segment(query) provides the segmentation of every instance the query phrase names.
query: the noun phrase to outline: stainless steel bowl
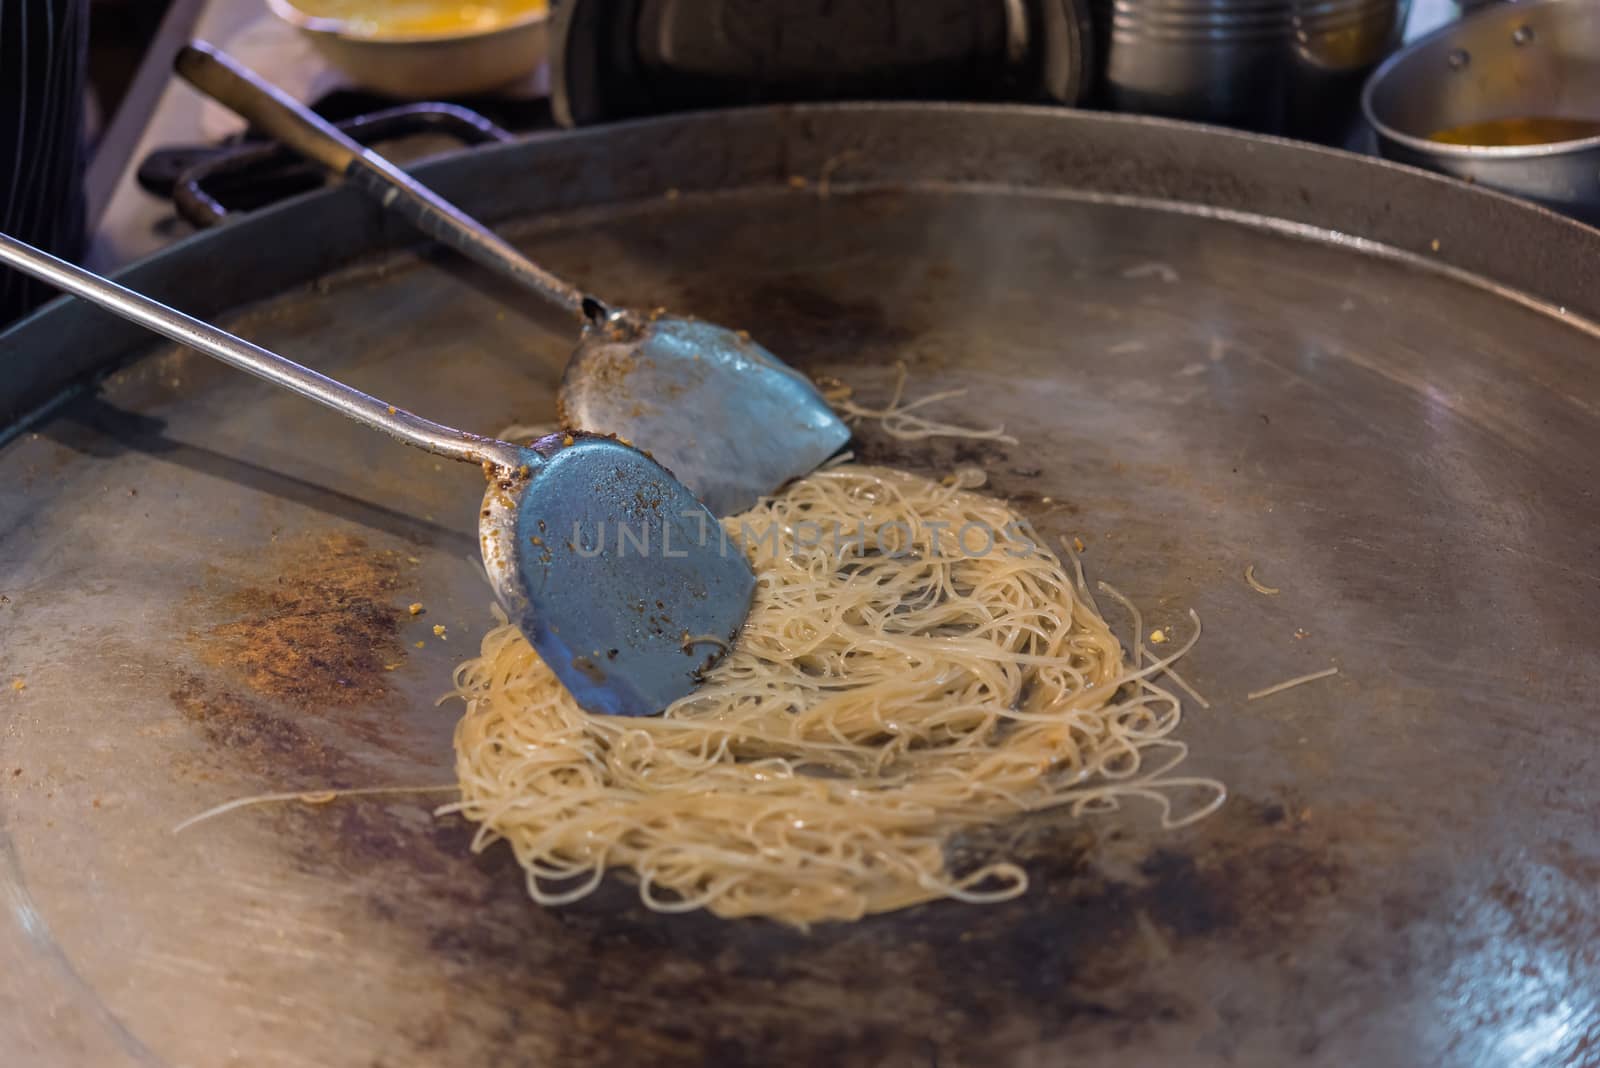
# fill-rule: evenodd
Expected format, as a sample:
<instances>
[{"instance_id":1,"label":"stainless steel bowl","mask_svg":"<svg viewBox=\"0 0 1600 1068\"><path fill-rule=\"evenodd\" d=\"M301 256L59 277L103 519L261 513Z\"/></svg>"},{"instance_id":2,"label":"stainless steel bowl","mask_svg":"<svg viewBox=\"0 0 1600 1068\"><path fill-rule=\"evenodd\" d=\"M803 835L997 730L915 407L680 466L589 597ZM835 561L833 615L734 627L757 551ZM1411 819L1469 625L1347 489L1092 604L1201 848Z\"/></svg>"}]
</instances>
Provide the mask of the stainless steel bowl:
<instances>
[{"instance_id":1,"label":"stainless steel bowl","mask_svg":"<svg viewBox=\"0 0 1600 1068\"><path fill-rule=\"evenodd\" d=\"M1600 137L1525 146L1454 145L1429 140L1437 132L1471 123L1510 118L1555 117L1600 120L1600 5L1589 0L1544 0L1491 7L1421 40L1392 57L1373 74L1362 95L1364 114L1377 132L1381 155L1519 195L1590 222L1600 222Z\"/></svg>"},{"instance_id":2,"label":"stainless steel bowl","mask_svg":"<svg viewBox=\"0 0 1600 1068\"><path fill-rule=\"evenodd\" d=\"M516 18L489 29L422 35L366 35L352 31L344 21L309 15L289 0L266 0L273 13L305 35L326 60L361 86L401 99L433 99L472 95L496 90L531 75L548 56L549 11Z\"/></svg>"},{"instance_id":3,"label":"stainless steel bowl","mask_svg":"<svg viewBox=\"0 0 1600 1068\"><path fill-rule=\"evenodd\" d=\"M1362 79L1398 42L1409 0L1103 0L1098 13L1105 31L1107 100L1114 109L1209 121L1263 131L1319 136L1354 118Z\"/></svg>"}]
</instances>

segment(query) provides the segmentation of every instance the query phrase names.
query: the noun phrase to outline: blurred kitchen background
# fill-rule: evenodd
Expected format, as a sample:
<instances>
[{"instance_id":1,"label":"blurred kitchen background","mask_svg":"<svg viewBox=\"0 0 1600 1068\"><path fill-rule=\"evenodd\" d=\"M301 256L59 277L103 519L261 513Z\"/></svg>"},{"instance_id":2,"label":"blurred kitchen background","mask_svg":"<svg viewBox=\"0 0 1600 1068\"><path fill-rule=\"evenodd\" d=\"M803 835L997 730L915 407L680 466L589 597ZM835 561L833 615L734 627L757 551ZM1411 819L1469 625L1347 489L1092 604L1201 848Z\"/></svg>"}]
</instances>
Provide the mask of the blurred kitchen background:
<instances>
[{"instance_id":1,"label":"blurred kitchen background","mask_svg":"<svg viewBox=\"0 0 1600 1068\"><path fill-rule=\"evenodd\" d=\"M285 161L240 156L245 123L173 78L171 57L191 37L211 41L332 119L385 112L380 131L422 135L413 155L460 142L428 135L442 117L386 115L408 101L449 99L516 133L717 104L871 97L1043 102L1194 119L1386 155L1515 190L1527 166L1473 150L1429 147L1435 131L1506 110L1591 119L1600 114L1593 83L1568 88L1559 109L1481 100L1469 106L1458 89L1471 83L1491 96L1549 66L1531 22L1497 28L1475 53L1446 41L1421 60L1421 75L1400 69L1370 99L1390 114L1362 117L1362 86L1385 57L1485 6L1465 0L879 0L844 5L818 0L562 0L554 13L540 0L0 0L0 12L88 10L80 195L65 182L52 185L56 215L71 222L81 202L82 226L63 225L44 238L61 252L108 271L157 250L191 230L320 182L315 173ZM1530 193L1559 208L1564 198L1593 201L1596 167L1585 157L1580 189L1540 176ZM1538 0L1499 9L1600 10L1592 0ZM1482 55L1490 46L1506 49L1510 74L1496 82ZM16 17L0 21L0 47L21 48ZM1600 40L1600 15L1584 16L1585 32ZM56 108L52 122L71 123L70 109Z\"/></svg>"}]
</instances>

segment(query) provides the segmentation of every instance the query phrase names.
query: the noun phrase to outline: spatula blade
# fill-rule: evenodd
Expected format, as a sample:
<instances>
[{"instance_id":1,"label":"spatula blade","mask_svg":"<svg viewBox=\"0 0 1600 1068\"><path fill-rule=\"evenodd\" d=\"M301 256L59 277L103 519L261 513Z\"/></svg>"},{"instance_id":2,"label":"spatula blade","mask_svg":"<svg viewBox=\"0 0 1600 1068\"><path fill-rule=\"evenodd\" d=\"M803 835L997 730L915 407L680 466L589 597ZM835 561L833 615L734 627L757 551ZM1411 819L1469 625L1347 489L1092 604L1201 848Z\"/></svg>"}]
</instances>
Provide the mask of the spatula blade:
<instances>
[{"instance_id":1,"label":"spatula blade","mask_svg":"<svg viewBox=\"0 0 1600 1068\"><path fill-rule=\"evenodd\" d=\"M584 710L632 717L656 714L695 689L702 674L733 641L748 612L756 580L742 552L723 537L719 521L680 483L643 454L609 438L581 434L549 436L528 449L530 475L492 484L485 500L484 555L503 607Z\"/></svg>"},{"instance_id":2,"label":"spatula blade","mask_svg":"<svg viewBox=\"0 0 1600 1068\"><path fill-rule=\"evenodd\" d=\"M743 511L790 480L810 472L845 444L851 434L808 380L748 337L709 323L667 317L643 324L636 333L614 338L601 327L587 332L566 370L561 388L559 413L564 424L616 433L645 449L721 517Z\"/></svg>"}]
</instances>

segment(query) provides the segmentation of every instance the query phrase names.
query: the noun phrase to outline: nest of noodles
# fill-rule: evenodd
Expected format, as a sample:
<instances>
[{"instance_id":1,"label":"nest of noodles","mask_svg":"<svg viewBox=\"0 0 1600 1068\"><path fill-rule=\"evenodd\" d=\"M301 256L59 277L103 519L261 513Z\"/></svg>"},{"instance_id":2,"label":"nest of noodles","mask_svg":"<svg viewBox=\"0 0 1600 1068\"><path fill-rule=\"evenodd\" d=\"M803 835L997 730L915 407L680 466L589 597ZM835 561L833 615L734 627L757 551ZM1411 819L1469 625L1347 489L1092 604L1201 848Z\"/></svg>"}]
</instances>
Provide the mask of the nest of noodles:
<instances>
[{"instance_id":1,"label":"nest of noodles","mask_svg":"<svg viewBox=\"0 0 1600 1068\"><path fill-rule=\"evenodd\" d=\"M694 693L652 720L591 716L580 710L516 629L502 621L456 674L456 693L467 705L454 737L462 800L448 807L479 824L474 850L505 839L526 871L530 894L544 905L572 902L593 891L608 868L631 870L645 905L666 913L705 908L722 917L762 916L794 925L855 918L939 898L988 903L1023 894L1028 880L1019 866L1002 860L961 874L946 869L945 846L954 831L1064 805L1075 814L1109 808L1130 795L1153 800L1166 827L1200 818L1222 803L1221 783L1171 776L1186 747L1171 737L1181 717L1180 701L1152 679L1187 648L1143 668L1126 664L1121 646L1081 583L1006 504L970 491L960 478L941 483L893 470L847 464L815 473L723 524L726 536L748 553L759 579L753 608L737 644ZM1185 816L1174 815L1175 791L1199 787L1208 800Z\"/></svg>"}]
</instances>

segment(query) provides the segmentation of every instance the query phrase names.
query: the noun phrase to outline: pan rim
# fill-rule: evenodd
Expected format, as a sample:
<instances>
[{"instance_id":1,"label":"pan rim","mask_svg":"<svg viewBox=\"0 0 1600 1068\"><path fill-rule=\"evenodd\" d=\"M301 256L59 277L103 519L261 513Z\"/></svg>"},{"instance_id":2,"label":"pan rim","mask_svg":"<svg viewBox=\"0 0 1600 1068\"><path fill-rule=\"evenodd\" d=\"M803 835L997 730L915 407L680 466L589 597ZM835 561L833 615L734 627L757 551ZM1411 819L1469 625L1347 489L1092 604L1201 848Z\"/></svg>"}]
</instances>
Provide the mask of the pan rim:
<instances>
[{"instance_id":1,"label":"pan rim","mask_svg":"<svg viewBox=\"0 0 1600 1068\"><path fill-rule=\"evenodd\" d=\"M1574 321L1600 321L1600 230L1515 197L1397 162L1292 140L1176 120L1034 105L939 103L846 103L773 106L694 112L539 134L507 143L445 153L418 164L417 174L491 223L650 200L667 192L758 188L817 173L829 160L867 144L875 184L912 188L937 184L1121 197L1145 207L1213 214L1230 222L1295 230L1305 239L1354 246L1364 254L1397 254ZM195 233L111 276L200 315L217 315L314 280L366 258L420 246L416 236L352 190L332 187L292 197L210 231ZM117 328L72 297L58 297L0 332L0 358L15 372L0 383L0 444L33 425L66 400L149 346L136 327ZM592 183L561 180L630 150L634 153L694 149L703 157L682 174L668 163ZM185 270L224 257L233 245L270 250L266 269L232 272ZM962 151L945 153L940 175L916 171L931 135L962 135ZM485 182L477 179L511 169L553 178L548 182ZM318 239L287 251L283 234L312 231ZM851 184L853 165L840 168L839 185ZM67 337L95 351L73 351ZM188 300L196 278L203 292ZM527 207L530 194L548 202Z\"/></svg>"}]
</instances>

